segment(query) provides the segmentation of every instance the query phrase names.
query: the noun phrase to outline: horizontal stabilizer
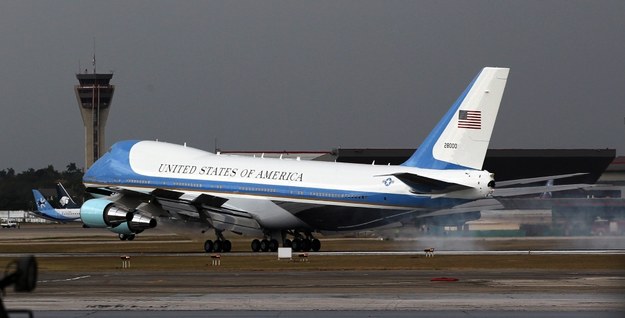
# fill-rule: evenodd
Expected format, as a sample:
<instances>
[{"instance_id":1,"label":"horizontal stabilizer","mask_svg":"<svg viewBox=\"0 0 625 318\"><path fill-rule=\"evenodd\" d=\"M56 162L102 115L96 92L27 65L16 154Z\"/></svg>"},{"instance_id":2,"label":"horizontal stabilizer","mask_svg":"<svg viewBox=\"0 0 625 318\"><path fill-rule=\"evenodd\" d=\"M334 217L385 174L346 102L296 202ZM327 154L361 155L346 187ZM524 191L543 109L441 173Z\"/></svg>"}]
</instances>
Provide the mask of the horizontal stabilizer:
<instances>
[{"instance_id":1,"label":"horizontal stabilizer","mask_svg":"<svg viewBox=\"0 0 625 318\"><path fill-rule=\"evenodd\" d=\"M412 192L416 194L438 194L461 190L470 188L470 187L463 185L430 178L411 173L396 173L392 175L410 187Z\"/></svg>"},{"instance_id":2,"label":"horizontal stabilizer","mask_svg":"<svg viewBox=\"0 0 625 318\"><path fill-rule=\"evenodd\" d=\"M555 175L549 176L545 176L532 178L518 179L503 181L496 181L496 185L498 188L511 186L512 185L523 184L527 184L539 182L543 182L553 180L561 179L583 175L587 175L589 173L573 173L571 174Z\"/></svg>"},{"instance_id":3,"label":"horizontal stabilizer","mask_svg":"<svg viewBox=\"0 0 625 318\"><path fill-rule=\"evenodd\" d=\"M554 192L586 188L594 185L586 184L571 184L569 185L545 186L527 187L507 188L499 189L501 188L496 188L493 193L492 196L496 198L499 197L506 197L526 195L533 194L539 194L547 192Z\"/></svg>"}]
</instances>

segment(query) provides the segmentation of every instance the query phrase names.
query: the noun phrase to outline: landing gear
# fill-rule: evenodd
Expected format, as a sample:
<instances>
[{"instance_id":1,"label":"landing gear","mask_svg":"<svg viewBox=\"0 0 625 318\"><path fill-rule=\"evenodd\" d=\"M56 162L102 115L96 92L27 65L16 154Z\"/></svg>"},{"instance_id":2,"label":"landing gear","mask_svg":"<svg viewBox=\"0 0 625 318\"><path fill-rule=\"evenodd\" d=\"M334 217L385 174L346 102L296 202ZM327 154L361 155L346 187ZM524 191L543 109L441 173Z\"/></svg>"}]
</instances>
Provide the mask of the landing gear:
<instances>
[{"instance_id":1,"label":"landing gear","mask_svg":"<svg viewBox=\"0 0 625 318\"><path fill-rule=\"evenodd\" d=\"M120 240L125 241L127 240L130 241L134 240L136 236L135 234L119 234L118 236Z\"/></svg>"},{"instance_id":2,"label":"landing gear","mask_svg":"<svg viewBox=\"0 0 625 318\"><path fill-rule=\"evenodd\" d=\"M321 247L321 243L319 239L313 238L311 242L311 249L316 252L318 252L319 251Z\"/></svg>"},{"instance_id":3,"label":"landing gear","mask_svg":"<svg viewBox=\"0 0 625 318\"><path fill-rule=\"evenodd\" d=\"M283 247L292 247L293 245L292 241L289 239L285 239L283 243Z\"/></svg>"},{"instance_id":4,"label":"landing gear","mask_svg":"<svg viewBox=\"0 0 625 318\"><path fill-rule=\"evenodd\" d=\"M300 251L307 252L311 251L311 250L315 252L319 251L321 247L321 243L319 239L314 238L311 232L306 232L304 236L297 231L291 234L295 237L292 244L293 251L299 252Z\"/></svg>"},{"instance_id":5,"label":"landing gear","mask_svg":"<svg viewBox=\"0 0 625 318\"><path fill-rule=\"evenodd\" d=\"M253 252L269 252L267 251L275 252L278 250L279 246L279 242L275 239L267 240L269 239L257 240L259 239L254 239L251 244L251 248Z\"/></svg>"},{"instance_id":6,"label":"landing gear","mask_svg":"<svg viewBox=\"0 0 625 318\"><path fill-rule=\"evenodd\" d=\"M299 239L301 238L297 238L293 240L292 247L294 251L302 251L307 252L311 251L311 250L316 252L320 250L321 244L319 240L315 238L311 239L307 238Z\"/></svg>"},{"instance_id":7,"label":"landing gear","mask_svg":"<svg viewBox=\"0 0 625 318\"><path fill-rule=\"evenodd\" d=\"M253 252L259 252L261 249L261 243L258 239L254 239L251 244L251 248Z\"/></svg>"},{"instance_id":8,"label":"landing gear","mask_svg":"<svg viewBox=\"0 0 625 318\"><path fill-rule=\"evenodd\" d=\"M273 252L276 252L278 250L279 246L279 242L275 239L270 239L268 243L268 249Z\"/></svg>"},{"instance_id":9,"label":"landing gear","mask_svg":"<svg viewBox=\"0 0 625 318\"><path fill-rule=\"evenodd\" d=\"M321 247L321 242L312 236L313 233L307 232L305 236L296 231L290 232L283 231L282 236L282 247L291 247L295 251L302 251L306 252L311 251L319 251ZM251 244L251 248L253 252L269 252L267 251L275 252L278 250L279 244L278 240L266 238L262 240L254 239ZM285 238L287 234L294 236L293 240Z\"/></svg>"},{"instance_id":10,"label":"landing gear","mask_svg":"<svg viewBox=\"0 0 625 318\"><path fill-rule=\"evenodd\" d=\"M219 253L220 252L230 252L232 248L232 244L230 240L225 239L225 238L222 233L222 231L217 231L216 229L217 240L214 241L210 240L206 240L204 244L204 248L205 252L210 253L215 252Z\"/></svg>"},{"instance_id":11,"label":"landing gear","mask_svg":"<svg viewBox=\"0 0 625 318\"><path fill-rule=\"evenodd\" d=\"M219 253L220 252L230 252L232 248L232 244L230 240L222 240L218 239L214 241L210 240L206 240L204 244L204 248L205 252L210 253L215 252Z\"/></svg>"}]
</instances>

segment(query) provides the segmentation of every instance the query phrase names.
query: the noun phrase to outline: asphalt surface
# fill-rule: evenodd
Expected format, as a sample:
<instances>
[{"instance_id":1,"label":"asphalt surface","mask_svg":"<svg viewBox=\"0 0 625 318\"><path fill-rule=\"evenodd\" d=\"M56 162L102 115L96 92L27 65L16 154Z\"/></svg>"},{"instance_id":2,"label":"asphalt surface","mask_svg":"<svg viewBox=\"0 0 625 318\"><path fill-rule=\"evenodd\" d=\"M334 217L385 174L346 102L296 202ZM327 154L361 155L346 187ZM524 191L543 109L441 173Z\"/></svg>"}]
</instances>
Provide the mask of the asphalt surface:
<instances>
[{"instance_id":1,"label":"asphalt surface","mask_svg":"<svg viewBox=\"0 0 625 318\"><path fill-rule=\"evenodd\" d=\"M33 293L17 293L8 288L3 300L8 309L28 308L34 311L36 317L280 317L288 316L307 317L363 317L407 317L416 315L430 317L463 317L470 316L493 317L523 317L531 315L545 317L625 317L625 270L509 270L338 270L316 271L148 271L119 269L101 272L85 269L75 272L40 272L37 288ZM63 236L64 226L50 229L7 232L0 233L0 241L11 242L14 234L24 241L33 233L38 233L34 237L48 237ZM454 278L458 281L431 281L435 278ZM184 262L185 255L180 255L180 262ZM624 249L620 242L615 248ZM594 250L600 254L610 251ZM72 230L71 237L78 235ZM482 252L468 251L477 255Z\"/></svg>"},{"instance_id":2,"label":"asphalt surface","mask_svg":"<svg viewBox=\"0 0 625 318\"><path fill-rule=\"evenodd\" d=\"M551 311L559 312L588 311L625 313L625 271L590 271L582 272L546 271L401 271L325 271L247 272L149 272L120 270L115 272L41 273L36 291L29 294L9 292L5 298L6 308L27 308L37 311L143 311L147 310L166 311L238 310L247 311L309 311L328 310L349 312L354 311ZM431 281L441 277L458 279L456 281Z\"/></svg>"},{"instance_id":3,"label":"asphalt surface","mask_svg":"<svg viewBox=\"0 0 625 318\"><path fill-rule=\"evenodd\" d=\"M569 312L539 311L503 311L499 310L489 311L469 311L437 310L431 311L427 310L417 311L367 311L363 310L357 311L326 310L312 311L240 311L205 310L201 311L127 311L123 312L117 311L51 311L34 313L36 318L80 318L137 317L149 317L153 318L176 317L198 318L209 317L275 318L286 317L311 318L328 317L353 318L369 317L388 318L420 317L425 318L441 318L472 317L495 318L504 317L508 318L531 317L560 318L580 318L584 317L603 318L623 318L622 313L617 312L595 311Z\"/></svg>"}]
</instances>

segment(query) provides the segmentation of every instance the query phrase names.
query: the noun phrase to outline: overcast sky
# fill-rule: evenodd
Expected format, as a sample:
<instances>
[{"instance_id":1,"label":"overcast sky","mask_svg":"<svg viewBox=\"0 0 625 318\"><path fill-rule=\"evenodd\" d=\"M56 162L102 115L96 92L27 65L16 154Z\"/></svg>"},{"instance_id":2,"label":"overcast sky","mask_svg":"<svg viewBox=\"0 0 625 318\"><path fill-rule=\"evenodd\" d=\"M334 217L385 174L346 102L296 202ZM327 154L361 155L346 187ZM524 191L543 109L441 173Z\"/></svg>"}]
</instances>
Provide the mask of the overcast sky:
<instances>
[{"instance_id":1,"label":"overcast sky","mask_svg":"<svg viewBox=\"0 0 625 318\"><path fill-rule=\"evenodd\" d=\"M0 169L13 168L19 172L29 168L41 169L50 164L62 171L70 161L84 167L84 130L73 87L77 82L74 74L91 66L95 37L98 72L114 71L112 82L116 88L106 130L107 146L122 139L157 139L212 150L216 139L223 150L328 150L339 147L394 148L417 147L478 71L485 66L503 66L511 69L490 148L616 148L618 154L625 154L625 1L157 1L0 1Z\"/></svg>"}]
</instances>

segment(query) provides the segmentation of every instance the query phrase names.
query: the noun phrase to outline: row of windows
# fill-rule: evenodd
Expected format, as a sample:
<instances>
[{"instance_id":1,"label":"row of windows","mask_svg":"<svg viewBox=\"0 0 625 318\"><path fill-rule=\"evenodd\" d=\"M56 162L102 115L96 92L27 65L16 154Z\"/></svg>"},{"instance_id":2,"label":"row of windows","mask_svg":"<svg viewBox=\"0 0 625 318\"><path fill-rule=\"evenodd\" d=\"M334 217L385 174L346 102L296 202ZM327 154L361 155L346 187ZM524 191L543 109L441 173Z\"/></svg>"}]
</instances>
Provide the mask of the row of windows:
<instances>
[{"instance_id":1,"label":"row of windows","mask_svg":"<svg viewBox=\"0 0 625 318\"><path fill-rule=\"evenodd\" d=\"M140 184L149 185L150 183L150 182L146 180L136 179L128 179L127 178L126 183L136 184Z\"/></svg>"},{"instance_id":2,"label":"row of windows","mask_svg":"<svg viewBox=\"0 0 625 318\"><path fill-rule=\"evenodd\" d=\"M277 192L277 190L273 188L264 188L246 187L240 187L239 189L240 191L257 192L278 193Z\"/></svg>"},{"instance_id":3,"label":"row of windows","mask_svg":"<svg viewBox=\"0 0 625 318\"><path fill-rule=\"evenodd\" d=\"M174 181L173 186L178 187L195 188L201 188L202 186L201 184L197 183L178 182L175 182Z\"/></svg>"},{"instance_id":4,"label":"row of windows","mask_svg":"<svg viewBox=\"0 0 625 318\"><path fill-rule=\"evenodd\" d=\"M364 199L368 198L366 196L350 194L340 193L318 192L310 192L312 193L308 193L308 195L318 197L330 198L339 199ZM306 193L302 191L299 191L300 195L306 195Z\"/></svg>"}]
</instances>

